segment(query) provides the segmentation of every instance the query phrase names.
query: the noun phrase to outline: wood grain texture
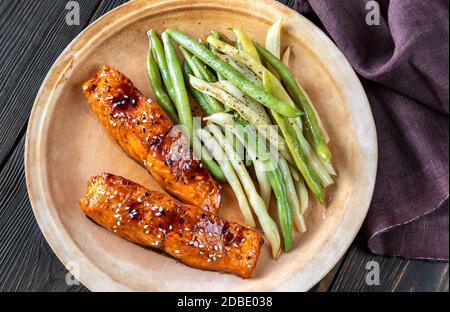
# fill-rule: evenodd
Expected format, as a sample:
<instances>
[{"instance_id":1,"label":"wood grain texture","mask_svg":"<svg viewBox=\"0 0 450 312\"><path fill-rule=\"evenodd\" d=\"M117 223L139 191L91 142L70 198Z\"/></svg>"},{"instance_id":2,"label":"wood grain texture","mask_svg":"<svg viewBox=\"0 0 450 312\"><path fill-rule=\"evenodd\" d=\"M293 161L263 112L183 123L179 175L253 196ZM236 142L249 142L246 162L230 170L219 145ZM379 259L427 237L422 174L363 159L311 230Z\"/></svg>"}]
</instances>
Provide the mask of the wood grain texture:
<instances>
[{"instance_id":1,"label":"wood grain texture","mask_svg":"<svg viewBox=\"0 0 450 312\"><path fill-rule=\"evenodd\" d=\"M0 291L88 291L83 285L68 286L66 282L67 270L56 257L43 236L34 218L28 198L25 182L23 163L24 137L27 121L37 91L47 72L62 51L78 33L93 21L115 7L126 2L125 0L79 1L81 10L81 26L66 26L65 21L65 1L21 1L7 0L0 3L0 43L4 48L0 53L0 76L10 78L0 80L0 95L5 103L12 103L0 107L0 185L0 256ZM47 16L43 21L42 16Z\"/></svg>"},{"instance_id":2,"label":"wood grain texture","mask_svg":"<svg viewBox=\"0 0 450 312\"><path fill-rule=\"evenodd\" d=\"M0 291L88 291L82 285L68 286L65 282L67 271L51 250L35 221L28 198L25 182L23 163L24 136L27 120L37 91L47 72L57 57L70 41L90 23L111 9L127 1L124 0L78 0L82 9L81 25L68 27L64 21L66 1L29 1L1 0L0 5L0 44L0 96L5 104L0 106ZM449 291L448 263L438 263L374 256L367 251L360 236L344 258L319 284L314 287L313 291L410 291ZM377 286L369 286L365 284L366 263L374 259L380 263L381 275L381 284ZM280 0L280 2L292 7L295 0Z\"/></svg>"},{"instance_id":3,"label":"wood grain texture","mask_svg":"<svg viewBox=\"0 0 450 312\"><path fill-rule=\"evenodd\" d=\"M449 292L449 263L415 260L411 260L395 257L386 257L370 254L365 245L365 243L360 234L354 242L348 252L336 277L331 286L330 290L336 292L348 291L363 292ZM367 263L371 261L375 261L379 263L380 273L380 285L368 285L366 282L366 276L369 272L366 268Z\"/></svg>"},{"instance_id":4,"label":"wood grain texture","mask_svg":"<svg viewBox=\"0 0 450 312\"><path fill-rule=\"evenodd\" d=\"M1 77L8 78L0 80L0 97L5 105L0 106L0 130L2 134L0 138L0 168L2 167L11 149L25 132L27 120L37 92L46 74L58 56L77 34L88 25L90 16L100 1L80 1L81 17L81 26L68 26L65 21L66 1L55 1L47 0L43 1L14 1L10 4L2 6L5 10L1 23L0 45L4 48L0 51Z\"/></svg>"},{"instance_id":5,"label":"wood grain texture","mask_svg":"<svg viewBox=\"0 0 450 312\"><path fill-rule=\"evenodd\" d=\"M23 163L24 139L22 139L2 171L0 177L0 220L0 291L81 291L86 289L82 286L68 286L65 281L67 272L63 265L55 256L45 240L34 218L28 198L25 182Z\"/></svg>"},{"instance_id":6,"label":"wood grain texture","mask_svg":"<svg viewBox=\"0 0 450 312\"><path fill-rule=\"evenodd\" d=\"M35 97L40 86L47 73L57 58L69 43L87 26L93 21L115 7L125 2L124 0L80 0L80 25L68 26L65 21L66 9L65 10L66 1L54 1L50 0L38 1L2 1L0 8L0 26L2 30L0 34L0 44L3 48L0 52L0 61L1 67L0 76L9 78L0 80L0 96L2 102L10 105L0 105L0 133L0 168L2 168L11 150L18 142L25 132L27 122Z\"/></svg>"}]
</instances>

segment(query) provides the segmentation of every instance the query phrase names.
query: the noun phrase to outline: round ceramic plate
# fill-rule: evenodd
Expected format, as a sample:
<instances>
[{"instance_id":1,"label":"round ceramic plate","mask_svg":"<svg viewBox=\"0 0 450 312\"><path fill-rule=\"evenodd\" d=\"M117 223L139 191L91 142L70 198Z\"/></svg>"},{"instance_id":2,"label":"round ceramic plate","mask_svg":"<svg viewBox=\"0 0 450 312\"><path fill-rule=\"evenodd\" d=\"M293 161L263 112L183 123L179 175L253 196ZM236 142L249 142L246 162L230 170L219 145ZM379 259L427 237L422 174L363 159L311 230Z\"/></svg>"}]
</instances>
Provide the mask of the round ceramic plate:
<instances>
[{"instance_id":1,"label":"round ceramic plate","mask_svg":"<svg viewBox=\"0 0 450 312\"><path fill-rule=\"evenodd\" d=\"M346 60L329 38L305 18L277 2L269 0L254 1L242 0L135 0L115 9L94 23L78 36L63 53L51 69L36 98L28 129L25 156L27 184L35 216L46 238L58 257L86 287L94 291L305 291L322 279L333 267L345 252L361 227L370 203L375 180L377 163L377 143L375 127L368 101L359 80ZM270 25L282 17L285 22L282 38L283 49L288 45L292 47L292 68L315 104L331 137L330 145L334 156L333 162L339 174L334 187L327 190L331 204L325 209L312 201L306 216L308 233L296 236L293 250L275 261L271 258L268 246L264 246L253 277L247 280L232 275L194 269L164 255L133 244L115 236L87 219L80 210L78 203L90 177L105 172L121 175L152 189L161 190L144 169L128 157L106 133L91 111L81 89L82 83L91 77L104 63L125 73L144 94L151 97L152 93L146 78L145 61L148 45L146 31L152 28L159 32L168 27L176 28L198 38L216 28L224 31L231 26L241 26L254 38L263 44ZM234 195L228 187L224 187L224 198L220 214L226 219L242 222Z\"/></svg>"}]
</instances>

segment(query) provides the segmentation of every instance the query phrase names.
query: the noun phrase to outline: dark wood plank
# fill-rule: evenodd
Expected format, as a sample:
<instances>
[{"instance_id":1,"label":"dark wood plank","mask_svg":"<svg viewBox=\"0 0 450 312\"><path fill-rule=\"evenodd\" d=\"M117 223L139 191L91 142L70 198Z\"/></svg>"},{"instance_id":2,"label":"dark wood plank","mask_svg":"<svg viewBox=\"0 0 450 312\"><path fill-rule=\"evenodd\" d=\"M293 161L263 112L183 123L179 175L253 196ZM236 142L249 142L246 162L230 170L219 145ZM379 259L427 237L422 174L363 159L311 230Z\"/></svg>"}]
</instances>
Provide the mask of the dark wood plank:
<instances>
[{"instance_id":1,"label":"dark wood plank","mask_svg":"<svg viewBox=\"0 0 450 312\"><path fill-rule=\"evenodd\" d=\"M46 25L39 25L40 31L51 29L55 37L50 36L46 39L30 37L25 34L19 36L13 40L13 33L2 32L0 43L7 42L11 51L0 55L0 60L9 62L0 68L3 77L4 72L11 72L25 68L8 59L10 56L23 65L30 61L46 63L30 70L33 77L23 80L19 86L1 85L0 94L3 96L8 87L17 93L17 98L24 98L19 96L22 90L29 103L20 109L20 103L16 102L4 112L16 118L8 119L2 117L0 124L2 134L8 129L8 135L16 134L10 138L0 137L0 156L3 162L0 172L0 235L0 291L88 291L83 285L66 285L66 276L68 272L52 251L42 234L35 220L28 198L25 181L23 163L24 135L24 127L36 93L49 68L58 55L72 39L77 34L87 25L113 8L125 2L124 0L105 0L101 2L89 1L80 1L82 25L72 30ZM43 47L37 49L35 54L28 55L26 51L21 57L14 55L21 47L25 46L27 40L31 40L30 45L38 47L47 42ZM48 5L54 1L44 1L41 8L32 6L21 8L40 14L44 13ZM14 11L18 9L11 6L18 1L9 1L10 6L2 4L0 8L0 17L5 17L9 15L8 9ZM25 86L31 82L35 88L31 91ZM49 19L47 24L53 24L57 18L53 16L55 20ZM41 15L37 15L35 19L42 22ZM59 7L55 12L64 13ZM67 27L62 14L62 23ZM24 16L32 16L25 11ZM5 21L1 18L0 25ZM30 23L28 27L36 24Z\"/></svg>"},{"instance_id":2,"label":"dark wood plank","mask_svg":"<svg viewBox=\"0 0 450 312\"><path fill-rule=\"evenodd\" d=\"M7 21L9 15L10 16L14 10L15 4L16 1L12 0L5 0L0 2L0 29L2 29L2 25Z\"/></svg>"},{"instance_id":3,"label":"dark wood plank","mask_svg":"<svg viewBox=\"0 0 450 312\"><path fill-rule=\"evenodd\" d=\"M58 260L45 240L35 220L28 198L24 175L23 157L24 147L24 138L23 138L0 174L0 217L0 291L85 291L84 286L70 286L66 284L65 279L67 272L62 263Z\"/></svg>"},{"instance_id":4,"label":"dark wood plank","mask_svg":"<svg viewBox=\"0 0 450 312\"><path fill-rule=\"evenodd\" d=\"M279 2L291 8L293 8L295 4L296 1L294 0L276 0Z\"/></svg>"},{"instance_id":5,"label":"dark wood plank","mask_svg":"<svg viewBox=\"0 0 450 312\"><path fill-rule=\"evenodd\" d=\"M328 292L340 269L342 265L343 259L341 259L329 273L317 284L309 291L313 292ZM345 258L345 257L346 256L342 257Z\"/></svg>"},{"instance_id":6,"label":"dark wood plank","mask_svg":"<svg viewBox=\"0 0 450 312\"><path fill-rule=\"evenodd\" d=\"M0 23L2 31L0 33L0 78L0 97L3 103L0 107L0 158L0 169L4 164L10 154L12 147L16 145L25 131L28 117L37 92L42 82L53 63L63 50L79 32L81 32L90 21L91 16L100 3L100 0L79 0L81 13L81 26L68 26L65 21L66 9L65 10L66 1L43 0L45 1L8 1L1 7L4 12Z\"/></svg>"},{"instance_id":7,"label":"dark wood plank","mask_svg":"<svg viewBox=\"0 0 450 312\"><path fill-rule=\"evenodd\" d=\"M352 245L334 281L330 290L337 292L343 291L374 292L410 292L414 291L427 292L436 292L449 291L449 263L415 260L411 260L395 257L386 257L374 255L369 252L365 246L365 241L359 236ZM366 282L366 276L368 272L366 266L369 261L374 261L378 262L380 270L380 285L368 285Z\"/></svg>"},{"instance_id":8,"label":"dark wood plank","mask_svg":"<svg viewBox=\"0 0 450 312\"><path fill-rule=\"evenodd\" d=\"M127 0L103 0L100 4L95 12L92 16L90 22L94 21L108 12L113 9L129 1Z\"/></svg>"}]
</instances>

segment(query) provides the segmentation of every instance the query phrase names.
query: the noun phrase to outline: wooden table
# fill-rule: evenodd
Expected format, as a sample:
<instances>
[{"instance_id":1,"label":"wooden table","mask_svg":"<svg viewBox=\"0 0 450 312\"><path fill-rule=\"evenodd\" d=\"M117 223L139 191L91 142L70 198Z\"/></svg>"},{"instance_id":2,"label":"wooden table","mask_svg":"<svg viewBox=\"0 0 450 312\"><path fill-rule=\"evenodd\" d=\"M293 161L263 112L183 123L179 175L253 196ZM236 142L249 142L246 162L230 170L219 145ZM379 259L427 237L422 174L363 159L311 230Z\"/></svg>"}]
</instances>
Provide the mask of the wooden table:
<instances>
[{"instance_id":1,"label":"wooden table","mask_svg":"<svg viewBox=\"0 0 450 312\"><path fill-rule=\"evenodd\" d=\"M125 0L78 0L81 10L80 25L67 26L66 21L66 0L42 0L38 1L26 0L0 0L0 100L0 197L0 291L88 291L83 285L67 285L66 280L67 271L54 254L43 236L34 218L27 194L24 172L23 156L25 136L28 118L37 92L46 74L58 56L74 37L92 22L110 10L127 1ZM364 241L358 236L344 257L328 276L312 289L316 291L449 291L449 263L437 263L376 256L369 253L364 245ZM366 284L366 263L375 260L380 264L380 286L370 286ZM294 1L280 0L291 7Z\"/></svg>"}]
</instances>

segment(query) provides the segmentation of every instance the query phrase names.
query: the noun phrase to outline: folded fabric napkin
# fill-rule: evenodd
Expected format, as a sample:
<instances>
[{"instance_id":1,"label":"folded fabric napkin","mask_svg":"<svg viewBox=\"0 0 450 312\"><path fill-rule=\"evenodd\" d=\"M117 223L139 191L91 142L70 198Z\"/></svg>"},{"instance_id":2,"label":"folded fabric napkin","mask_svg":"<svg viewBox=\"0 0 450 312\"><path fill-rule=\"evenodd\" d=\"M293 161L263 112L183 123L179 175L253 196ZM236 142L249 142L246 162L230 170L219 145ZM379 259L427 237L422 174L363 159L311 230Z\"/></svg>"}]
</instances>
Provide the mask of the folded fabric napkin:
<instances>
[{"instance_id":1,"label":"folded fabric napkin","mask_svg":"<svg viewBox=\"0 0 450 312\"><path fill-rule=\"evenodd\" d=\"M293 5L296 10L307 17L328 33L359 75L369 99L377 128L379 148L379 167L373 200L362 230L370 250L377 254L436 260L448 260L449 250L449 59L449 15L448 0L423 1L419 0L366 1L356 0L337 1L329 0L296 0ZM378 6L380 14L378 26L376 16L370 15L368 19L375 22L366 23L367 14L376 14Z\"/></svg>"}]
</instances>

